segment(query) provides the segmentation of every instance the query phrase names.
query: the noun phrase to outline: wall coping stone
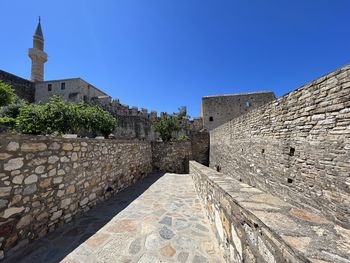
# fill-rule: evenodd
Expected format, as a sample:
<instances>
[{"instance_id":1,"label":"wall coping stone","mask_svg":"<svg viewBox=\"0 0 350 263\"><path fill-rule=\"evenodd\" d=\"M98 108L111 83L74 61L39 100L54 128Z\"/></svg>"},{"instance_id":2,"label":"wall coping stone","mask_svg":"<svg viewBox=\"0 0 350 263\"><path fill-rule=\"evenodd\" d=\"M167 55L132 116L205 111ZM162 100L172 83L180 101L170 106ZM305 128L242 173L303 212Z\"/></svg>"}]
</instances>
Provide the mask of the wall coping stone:
<instances>
[{"instance_id":1,"label":"wall coping stone","mask_svg":"<svg viewBox=\"0 0 350 263\"><path fill-rule=\"evenodd\" d=\"M246 184L240 182L229 176L202 165L194 161L190 161L190 172L193 176L197 176L192 172L196 171L212 189L219 189L222 193L222 198L239 206L243 211L243 216L249 215L250 218L254 218L263 232L268 231L273 238L285 244L285 249L289 250L291 249L295 256L302 262L349 262L350 254L350 231L328 220L317 214L308 211L304 209L300 209L286 202L279 198ZM220 203L226 204L228 201L219 200Z\"/></svg>"},{"instance_id":2,"label":"wall coping stone","mask_svg":"<svg viewBox=\"0 0 350 263\"><path fill-rule=\"evenodd\" d=\"M146 143L148 142L144 140L134 139L114 139L88 138L77 137L77 138L58 137L47 135L35 135L21 134L5 133L1 133L0 136L1 137L8 140L19 141L17 140L40 141L45 141L49 140L53 142L55 141L59 141L61 142L65 141L70 142L83 142L85 141L91 143L95 142L99 143L103 142L114 143L128 143L135 142Z\"/></svg>"}]
</instances>

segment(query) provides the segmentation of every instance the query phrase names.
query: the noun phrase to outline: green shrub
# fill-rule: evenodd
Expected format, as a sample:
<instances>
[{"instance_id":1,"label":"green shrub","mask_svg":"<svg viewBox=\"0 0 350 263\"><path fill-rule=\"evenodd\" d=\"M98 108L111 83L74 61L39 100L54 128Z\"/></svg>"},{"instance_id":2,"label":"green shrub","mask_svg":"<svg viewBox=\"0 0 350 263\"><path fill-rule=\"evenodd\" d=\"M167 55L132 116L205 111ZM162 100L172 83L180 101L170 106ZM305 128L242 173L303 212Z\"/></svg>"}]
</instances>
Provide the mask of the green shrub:
<instances>
[{"instance_id":1,"label":"green shrub","mask_svg":"<svg viewBox=\"0 0 350 263\"><path fill-rule=\"evenodd\" d=\"M17 118L17 125L19 129L22 133L29 134L46 134L47 128L45 118L45 113L44 108L42 104L40 104L34 105L30 104L20 110L20 114Z\"/></svg>"},{"instance_id":2,"label":"green shrub","mask_svg":"<svg viewBox=\"0 0 350 263\"><path fill-rule=\"evenodd\" d=\"M168 117L164 120L160 119L159 118L153 126L154 130L159 133L160 136L163 141L166 142L170 141L173 137L172 136L173 132L175 132L179 130L179 125L178 127L177 119L172 117Z\"/></svg>"},{"instance_id":3,"label":"green shrub","mask_svg":"<svg viewBox=\"0 0 350 263\"><path fill-rule=\"evenodd\" d=\"M190 140L189 136L185 135L181 135L176 139L179 141L189 141Z\"/></svg>"},{"instance_id":4,"label":"green shrub","mask_svg":"<svg viewBox=\"0 0 350 263\"><path fill-rule=\"evenodd\" d=\"M32 105L28 105L20 110L20 113L18 117L18 127L21 132L31 134L77 133L78 134L82 132L87 131L106 136L110 134L116 127L116 119L111 114L96 106L90 106L83 103L78 104L72 103L65 103L59 96L55 96L47 103L43 103Z\"/></svg>"},{"instance_id":5,"label":"green shrub","mask_svg":"<svg viewBox=\"0 0 350 263\"><path fill-rule=\"evenodd\" d=\"M21 108L25 107L28 103L24 100L17 97L13 103L6 106L4 106L0 107L0 117L10 117L15 118L19 115L20 111Z\"/></svg>"},{"instance_id":6,"label":"green shrub","mask_svg":"<svg viewBox=\"0 0 350 263\"><path fill-rule=\"evenodd\" d=\"M16 120L15 118L4 116L6 117L0 117L0 125L3 125L8 127L12 129L13 128L16 126Z\"/></svg>"},{"instance_id":7,"label":"green shrub","mask_svg":"<svg viewBox=\"0 0 350 263\"><path fill-rule=\"evenodd\" d=\"M0 106L6 106L14 102L16 95L14 89L10 85L3 83L5 82L0 81Z\"/></svg>"}]
</instances>

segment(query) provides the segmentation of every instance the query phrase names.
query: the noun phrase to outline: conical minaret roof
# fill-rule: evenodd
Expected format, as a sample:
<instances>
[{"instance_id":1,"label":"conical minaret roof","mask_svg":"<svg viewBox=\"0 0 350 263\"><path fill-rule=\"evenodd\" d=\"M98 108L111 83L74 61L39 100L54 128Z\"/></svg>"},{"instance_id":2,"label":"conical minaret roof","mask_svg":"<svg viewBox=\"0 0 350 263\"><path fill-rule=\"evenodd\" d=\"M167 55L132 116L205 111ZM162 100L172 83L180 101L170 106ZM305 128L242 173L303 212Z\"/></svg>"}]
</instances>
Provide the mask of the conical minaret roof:
<instances>
[{"instance_id":1,"label":"conical minaret roof","mask_svg":"<svg viewBox=\"0 0 350 263\"><path fill-rule=\"evenodd\" d=\"M34 37L35 36L39 36L37 37L43 38L43 35L41 25L41 19L39 15L39 20L35 33Z\"/></svg>"}]
</instances>

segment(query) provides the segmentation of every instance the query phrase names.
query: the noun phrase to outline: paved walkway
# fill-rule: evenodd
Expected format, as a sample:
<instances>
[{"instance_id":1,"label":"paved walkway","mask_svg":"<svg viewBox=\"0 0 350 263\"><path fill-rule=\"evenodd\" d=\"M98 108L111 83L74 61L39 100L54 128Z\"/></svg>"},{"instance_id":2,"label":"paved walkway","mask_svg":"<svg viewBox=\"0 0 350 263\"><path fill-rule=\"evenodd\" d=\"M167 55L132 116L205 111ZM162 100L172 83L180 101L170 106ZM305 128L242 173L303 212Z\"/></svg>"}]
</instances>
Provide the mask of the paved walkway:
<instances>
[{"instance_id":1,"label":"paved walkway","mask_svg":"<svg viewBox=\"0 0 350 263\"><path fill-rule=\"evenodd\" d=\"M194 188L193 181L189 175L178 175L168 173L164 175L153 175L120 193L111 199L97 206L78 218L42 239L34 242L19 251L7 260L8 262L25 263L31 262L35 263L44 262L84 263L101 262L147 262L151 263L162 262L195 262L199 263L212 262L224 262L216 245L216 241Z\"/></svg>"}]
</instances>

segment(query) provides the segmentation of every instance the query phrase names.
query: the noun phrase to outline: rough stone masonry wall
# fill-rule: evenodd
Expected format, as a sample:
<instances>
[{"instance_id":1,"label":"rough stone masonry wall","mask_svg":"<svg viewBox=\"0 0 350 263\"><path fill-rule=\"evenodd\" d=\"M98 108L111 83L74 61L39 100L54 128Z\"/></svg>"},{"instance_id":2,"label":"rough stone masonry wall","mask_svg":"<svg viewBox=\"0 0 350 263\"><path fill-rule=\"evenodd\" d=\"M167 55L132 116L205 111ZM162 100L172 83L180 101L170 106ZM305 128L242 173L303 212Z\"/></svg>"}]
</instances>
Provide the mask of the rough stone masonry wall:
<instances>
[{"instance_id":1,"label":"rough stone masonry wall","mask_svg":"<svg viewBox=\"0 0 350 263\"><path fill-rule=\"evenodd\" d=\"M191 141L186 141L182 142L152 142L152 165L154 171L171 172L176 173L188 173L189 169L189 162L192 158L191 145Z\"/></svg>"},{"instance_id":2,"label":"rough stone masonry wall","mask_svg":"<svg viewBox=\"0 0 350 263\"><path fill-rule=\"evenodd\" d=\"M0 259L4 256L4 252L15 246L19 247L32 239L44 236L48 232L68 221L76 214L87 210L98 202L127 187L148 174L152 168L151 147L149 143L137 141L126 141L87 139L67 139L38 136L25 136L1 135L0 142Z\"/></svg>"},{"instance_id":3,"label":"rough stone masonry wall","mask_svg":"<svg viewBox=\"0 0 350 263\"><path fill-rule=\"evenodd\" d=\"M300 207L311 209L350 229L350 65L347 65L284 96L273 102L261 107L218 127L210 133L210 165L235 178L291 202Z\"/></svg>"},{"instance_id":4,"label":"rough stone masonry wall","mask_svg":"<svg viewBox=\"0 0 350 263\"><path fill-rule=\"evenodd\" d=\"M7 72L0 70L0 80L12 86L19 97L28 101L29 102L34 102L35 98L35 87L34 82L24 79Z\"/></svg>"},{"instance_id":5,"label":"rough stone masonry wall","mask_svg":"<svg viewBox=\"0 0 350 263\"><path fill-rule=\"evenodd\" d=\"M192 160L194 160L204 165L209 166L209 133L206 131L202 131L200 132L191 132L190 136L191 146L192 156Z\"/></svg>"}]
</instances>

